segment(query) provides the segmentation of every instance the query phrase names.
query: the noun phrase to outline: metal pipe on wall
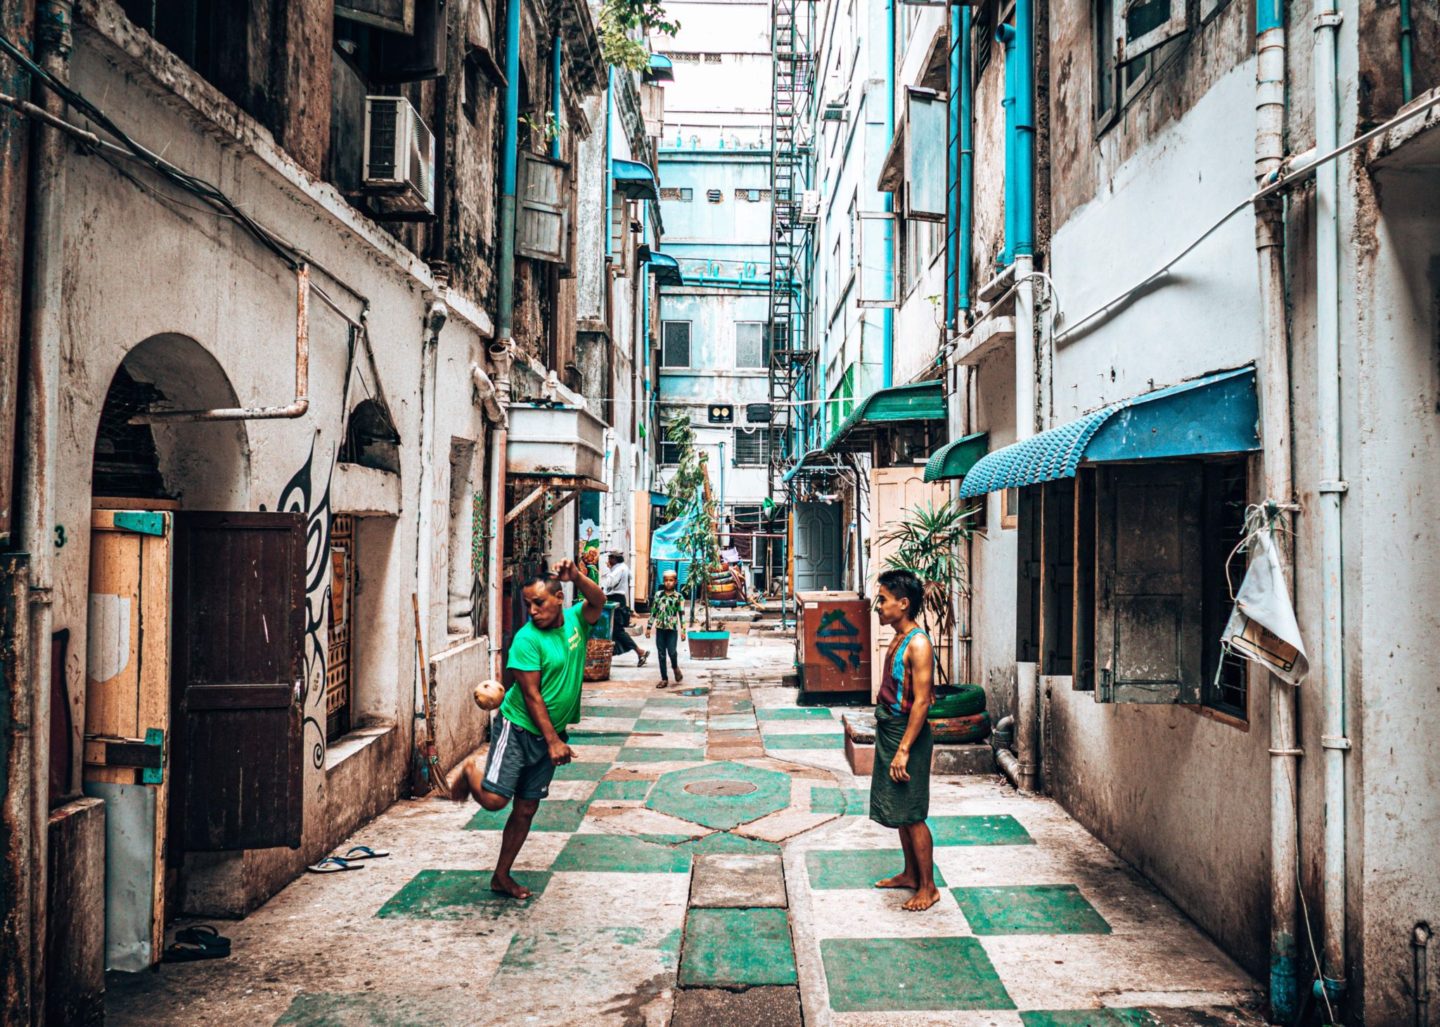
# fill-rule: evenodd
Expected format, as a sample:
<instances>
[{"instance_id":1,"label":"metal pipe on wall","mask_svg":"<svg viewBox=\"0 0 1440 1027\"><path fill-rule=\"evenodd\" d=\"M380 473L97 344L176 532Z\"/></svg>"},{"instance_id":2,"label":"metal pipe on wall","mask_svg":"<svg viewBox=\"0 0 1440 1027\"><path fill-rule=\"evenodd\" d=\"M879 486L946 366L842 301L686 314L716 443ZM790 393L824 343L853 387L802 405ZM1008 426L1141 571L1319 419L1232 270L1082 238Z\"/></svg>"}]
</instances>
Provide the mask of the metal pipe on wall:
<instances>
[{"instance_id":1,"label":"metal pipe on wall","mask_svg":"<svg viewBox=\"0 0 1440 1027\"><path fill-rule=\"evenodd\" d=\"M1321 659L1323 690L1324 817L1323 980L1317 984L1331 1003L1340 999L1346 990L1346 866L1347 862L1346 753L1352 746L1347 736L1346 685L1344 675L1344 616L1342 528L1342 496L1348 486L1342 478L1339 291L1340 239L1340 167L1333 160L1316 169L1316 356L1319 483L1318 491L1321 603ZM1338 35L1342 17L1334 0L1315 0L1314 73L1316 149L1325 154L1337 146L1339 127L1338 98Z\"/></svg>"},{"instance_id":2,"label":"metal pipe on wall","mask_svg":"<svg viewBox=\"0 0 1440 1027\"><path fill-rule=\"evenodd\" d=\"M421 515L417 520L416 594L421 615L419 629L427 633L431 620L434 526L428 518L434 504L436 382L439 336L449 314L442 291L432 295L423 324L419 395L420 405L420 457L419 508ZM417 721L423 717L427 705L424 700L424 690L428 689L428 667L421 667L417 674L412 717ZM425 651L433 652L432 639L425 638Z\"/></svg>"},{"instance_id":3,"label":"metal pipe on wall","mask_svg":"<svg viewBox=\"0 0 1440 1027\"><path fill-rule=\"evenodd\" d=\"M501 345L508 343L513 333L515 258L516 201L518 162L518 120L519 116L521 0L508 0L505 27L505 64L506 86L504 90L501 158L502 168L497 269L496 338Z\"/></svg>"},{"instance_id":4,"label":"metal pipe on wall","mask_svg":"<svg viewBox=\"0 0 1440 1027\"><path fill-rule=\"evenodd\" d=\"M553 120L551 127L553 133L550 144L550 157L558 161L561 157L561 112L563 104L562 73L563 44L561 35L557 33L553 38L552 47L552 101L551 113Z\"/></svg>"},{"instance_id":5,"label":"metal pipe on wall","mask_svg":"<svg viewBox=\"0 0 1440 1027\"><path fill-rule=\"evenodd\" d=\"M898 70L896 63L896 20L897 5L895 0L885 0L886 34L886 46L885 85L887 92L885 107L885 146L889 145L894 138L895 126L896 79ZM882 311L882 387L891 388L894 380L894 308L886 306ZM896 301L900 296L900 290L895 280L899 272L895 265L895 245L886 248L886 270ZM886 191L883 198L883 211L894 212L894 193ZM893 238L898 239L899 228L892 224Z\"/></svg>"},{"instance_id":6,"label":"metal pipe on wall","mask_svg":"<svg viewBox=\"0 0 1440 1027\"><path fill-rule=\"evenodd\" d=\"M1268 674L1270 689L1270 1004L1272 1021L1289 1024L1295 1017L1297 972L1298 842L1296 797L1298 785L1295 688L1277 677ZM1276 196L1256 204L1256 246L1264 334L1261 382L1263 466L1266 497L1288 503L1293 495L1288 328L1286 310L1283 198ZM1281 0L1258 0L1256 11L1257 54L1255 172L1261 187L1275 175L1284 161L1286 42ZM1288 572L1293 565L1293 548L1282 538L1282 559Z\"/></svg>"},{"instance_id":7,"label":"metal pipe on wall","mask_svg":"<svg viewBox=\"0 0 1440 1027\"><path fill-rule=\"evenodd\" d=\"M31 216L27 241L28 270L25 297L29 334L24 370L21 470L21 541L29 557L27 672L24 689L29 692L29 872L24 885L29 916L29 983L32 1019L43 1022L47 918L49 745L55 537L55 476L64 298L63 278L65 143L62 133L50 123L37 125L30 183ZM41 0L35 10L37 62L59 83L67 83L72 40L72 7L68 0ZM57 118L64 115L65 103L57 94L45 89L39 105Z\"/></svg>"}]
</instances>

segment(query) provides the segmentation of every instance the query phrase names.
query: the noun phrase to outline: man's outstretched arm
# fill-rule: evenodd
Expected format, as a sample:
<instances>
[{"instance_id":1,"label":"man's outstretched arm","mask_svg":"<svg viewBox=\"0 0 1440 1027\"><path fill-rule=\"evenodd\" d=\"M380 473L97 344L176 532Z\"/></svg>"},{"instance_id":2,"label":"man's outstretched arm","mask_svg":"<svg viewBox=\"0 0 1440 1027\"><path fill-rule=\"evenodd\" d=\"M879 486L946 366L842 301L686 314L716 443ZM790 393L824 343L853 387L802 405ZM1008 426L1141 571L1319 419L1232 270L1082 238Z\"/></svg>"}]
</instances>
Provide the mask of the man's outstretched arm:
<instances>
[{"instance_id":1,"label":"man's outstretched arm","mask_svg":"<svg viewBox=\"0 0 1440 1027\"><path fill-rule=\"evenodd\" d=\"M605 594L600 587L571 560L565 560L560 563L556 569L557 576L560 580L573 582L584 599L583 615L586 621L592 626L597 623L604 612L605 604Z\"/></svg>"}]
</instances>

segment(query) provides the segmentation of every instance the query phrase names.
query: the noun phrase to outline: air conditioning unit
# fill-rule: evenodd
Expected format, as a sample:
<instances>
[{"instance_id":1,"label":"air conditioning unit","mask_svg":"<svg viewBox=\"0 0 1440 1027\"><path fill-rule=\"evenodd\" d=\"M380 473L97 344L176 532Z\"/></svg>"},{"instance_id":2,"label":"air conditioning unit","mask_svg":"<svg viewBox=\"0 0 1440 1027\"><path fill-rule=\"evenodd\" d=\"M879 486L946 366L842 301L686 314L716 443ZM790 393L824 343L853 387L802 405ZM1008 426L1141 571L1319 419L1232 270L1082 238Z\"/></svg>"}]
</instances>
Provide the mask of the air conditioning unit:
<instances>
[{"instance_id":1,"label":"air conditioning unit","mask_svg":"<svg viewBox=\"0 0 1440 1027\"><path fill-rule=\"evenodd\" d=\"M818 221L820 206L820 192L816 190L806 190L801 192L799 220L804 223L814 223Z\"/></svg>"},{"instance_id":2,"label":"air conditioning unit","mask_svg":"<svg viewBox=\"0 0 1440 1027\"><path fill-rule=\"evenodd\" d=\"M434 214L435 148L433 135L412 105L402 97L367 95L364 138L365 163L361 182L379 214Z\"/></svg>"}]
</instances>

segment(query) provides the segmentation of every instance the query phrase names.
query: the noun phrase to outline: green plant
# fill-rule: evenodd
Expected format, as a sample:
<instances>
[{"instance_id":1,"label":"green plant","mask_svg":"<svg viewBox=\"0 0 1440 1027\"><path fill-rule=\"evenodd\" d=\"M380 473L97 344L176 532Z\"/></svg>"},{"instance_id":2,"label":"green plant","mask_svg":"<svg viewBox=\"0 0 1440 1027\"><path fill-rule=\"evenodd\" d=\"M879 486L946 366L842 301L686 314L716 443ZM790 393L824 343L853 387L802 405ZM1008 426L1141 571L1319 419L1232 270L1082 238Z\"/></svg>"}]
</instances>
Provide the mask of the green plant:
<instances>
[{"instance_id":1,"label":"green plant","mask_svg":"<svg viewBox=\"0 0 1440 1027\"><path fill-rule=\"evenodd\" d=\"M679 22L668 21L663 5L657 0L603 0L597 18L597 26L602 56L607 64L638 72L648 68L650 52L643 40L633 38L632 33L639 29L641 36L651 31L672 35L679 30Z\"/></svg>"},{"instance_id":2,"label":"green plant","mask_svg":"<svg viewBox=\"0 0 1440 1027\"><path fill-rule=\"evenodd\" d=\"M908 570L916 575L924 585L924 600L921 617L933 638L948 638L954 623L952 597L969 595L968 568L963 558L963 543L974 534L973 521L979 512L977 507L966 508L959 500L951 499L937 506L919 506L909 512L909 516L881 535L880 543L896 547L885 561L886 569ZM949 677L942 661L938 664L942 683Z\"/></svg>"},{"instance_id":3,"label":"green plant","mask_svg":"<svg viewBox=\"0 0 1440 1027\"><path fill-rule=\"evenodd\" d=\"M534 115L530 114L522 115L519 119L519 124L525 127L529 133L532 140L538 140L547 145L560 135L563 127L558 116L554 112L547 110Z\"/></svg>"},{"instance_id":4,"label":"green plant","mask_svg":"<svg viewBox=\"0 0 1440 1027\"><path fill-rule=\"evenodd\" d=\"M705 629L710 628L709 595L709 576L712 569L720 563L715 514L709 492L706 456L696 448L694 431L688 417L678 417L666 426L666 439L675 446L678 456L677 467L668 484L669 503L666 510L671 516L687 518L685 531L677 541L678 548L689 556L689 578L692 600L697 597L703 601Z\"/></svg>"}]
</instances>

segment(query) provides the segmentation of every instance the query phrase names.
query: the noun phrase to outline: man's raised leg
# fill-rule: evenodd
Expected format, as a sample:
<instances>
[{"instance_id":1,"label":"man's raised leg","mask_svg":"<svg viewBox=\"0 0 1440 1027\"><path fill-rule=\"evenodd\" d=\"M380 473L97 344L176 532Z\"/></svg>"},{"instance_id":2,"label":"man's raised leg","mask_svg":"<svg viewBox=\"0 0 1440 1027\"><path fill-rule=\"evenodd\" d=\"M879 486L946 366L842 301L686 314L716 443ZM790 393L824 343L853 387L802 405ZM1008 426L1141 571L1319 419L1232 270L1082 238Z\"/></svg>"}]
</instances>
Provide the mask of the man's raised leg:
<instances>
[{"instance_id":1,"label":"man's raised leg","mask_svg":"<svg viewBox=\"0 0 1440 1027\"><path fill-rule=\"evenodd\" d=\"M490 885L492 890L520 900L528 899L532 893L513 879L510 872L514 862L530 830L533 818L538 808L539 800L516 798L503 832L501 849ZM481 794L481 805L492 810L503 808L505 798L486 791ZM500 805L493 805L486 799L501 799Z\"/></svg>"},{"instance_id":2,"label":"man's raised leg","mask_svg":"<svg viewBox=\"0 0 1440 1027\"><path fill-rule=\"evenodd\" d=\"M926 822L921 821L900 829L903 838L908 835L907 858L907 871L913 866L916 874L915 879L916 894L901 907L907 911L924 911L939 902L940 896L934 882L933 863L933 838Z\"/></svg>"}]
</instances>

